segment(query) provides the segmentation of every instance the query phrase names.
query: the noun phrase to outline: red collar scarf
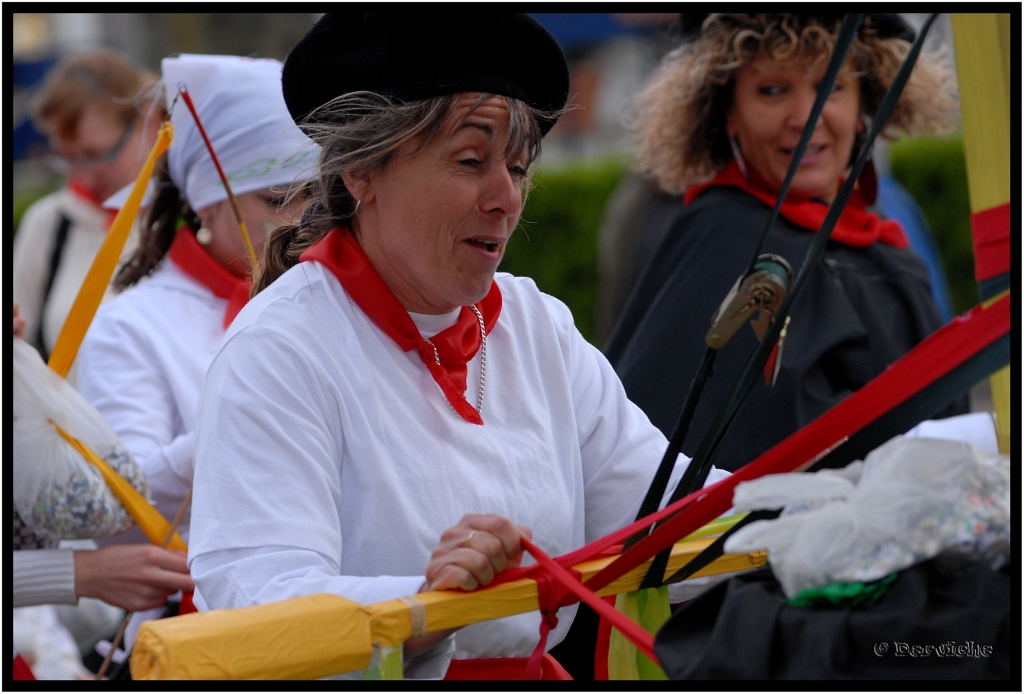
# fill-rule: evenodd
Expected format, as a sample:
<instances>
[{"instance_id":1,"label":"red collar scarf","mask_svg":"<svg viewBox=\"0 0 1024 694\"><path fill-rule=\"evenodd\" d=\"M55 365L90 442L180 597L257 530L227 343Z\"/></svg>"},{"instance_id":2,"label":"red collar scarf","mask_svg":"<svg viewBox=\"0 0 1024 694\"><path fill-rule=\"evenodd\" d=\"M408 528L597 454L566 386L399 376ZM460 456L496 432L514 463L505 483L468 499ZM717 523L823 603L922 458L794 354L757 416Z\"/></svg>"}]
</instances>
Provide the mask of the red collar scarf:
<instances>
[{"instance_id":1,"label":"red collar scarf","mask_svg":"<svg viewBox=\"0 0 1024 694\"><path fill-rule=\"evenodd\" d=\"M903 228L896 220L883 220L868 210L865 202L859 191L855 189L832 232L831 239L850 246L866 247L880 241L896 248L905 248L908 244ZM733 186L741 189L770 207L774 207L776 200L774 195L752 186L740 170L734 159L730 164L709 181L690 187L685 193L684 204L688 204L701 193L714 186ZM780 215L799 227L817 232L828 213L828 205L812 200L789 195L780 208Z\"/></svg>"},{"instance_id":2,"label":"red collar scarf","mask_svg":"<svg viewBox=\"0 0 1024 694\"><path fill-rule=\"evenodd\" d=\"M348 295L365 314L405 352L415 349L455 411L467 422L483 425L480 415L464 396L467 385L467 363L482 346L478 320L470 308L464 306L456 323L431 338L441 362L436 364L434 350L422 336L409 314L372 267L354 236L348 229L338 227L300 255L300 261L314 260L321 263L335 275ZM501 293L496 283L492 282L490 291L476 306L483 318L486 332L490 333L500 314L502 303Z\"/></svg>"},{"instance_id":3,"label":"red collar scarf","mask_svg":"<svg viewBox=\"0 0 1024 694\"><path fill-rule=\"evenodd\" d=\"M186 225L178 228L174 239L166 255L189 276L206 287L217 297L229 300L222 320L225 330L248 301L251 284L250 280L237 277L214 259L196 239L194 234Z\"/></svg>"},{"instance_id":4,"label":"red collar scarf","mask_svg":"<svg viewBox=\"0 0 1024 694\"><path fill-rule=\"evenodd\" d=\"M111 210L107 209L102 206L104 199L100 198L92 189L88 188L77 179L73 178L68 182L68 190L78 198L88 203L104 212L106 216L105 222L108 229L117 213L117 210Z\"/></svg>"}]
</instances>

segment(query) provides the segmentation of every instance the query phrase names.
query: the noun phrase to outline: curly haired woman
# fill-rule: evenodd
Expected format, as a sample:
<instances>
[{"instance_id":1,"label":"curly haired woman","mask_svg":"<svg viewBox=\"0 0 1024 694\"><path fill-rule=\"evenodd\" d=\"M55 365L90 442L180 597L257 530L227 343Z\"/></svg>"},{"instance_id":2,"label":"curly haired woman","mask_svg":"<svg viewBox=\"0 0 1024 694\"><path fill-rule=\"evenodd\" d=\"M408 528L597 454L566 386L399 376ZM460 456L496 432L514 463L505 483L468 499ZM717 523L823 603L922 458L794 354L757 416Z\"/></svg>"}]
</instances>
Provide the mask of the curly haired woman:
<instances>
[{"instance_id":1,"label":"curly haired woman","mask_svg":"<svg viewBox=\"0 0 1024 694\"><path fill-rule=\"evenodd\" d=\"M754 253L812 107L842 21L841 15L712 14L683 16L684 45L668 55L644 94L636 129L640 140L639 167L653 174L665 190L684 194L684 207L637 286L605 352L622 379L628 395L668 435L702 359L710 319ZM867 383L943 323L930 292L926 266L912 251L899 224L874 214L871 178L863 175L803 291L794 301L775 387L757 387L746 401L721 448L716 465L731 471L739 468ZM915 33L895 14L868 14L864 20L822 112L763 252L781 255L797 270L862 144L885 91L908 52ZM952 128L958 106L950 67L936 53L920 59L882 136L934 134ZM719 410L758 337L744 327L721 349L682 450L692 455Z\"/></svg>"}]
</instances>

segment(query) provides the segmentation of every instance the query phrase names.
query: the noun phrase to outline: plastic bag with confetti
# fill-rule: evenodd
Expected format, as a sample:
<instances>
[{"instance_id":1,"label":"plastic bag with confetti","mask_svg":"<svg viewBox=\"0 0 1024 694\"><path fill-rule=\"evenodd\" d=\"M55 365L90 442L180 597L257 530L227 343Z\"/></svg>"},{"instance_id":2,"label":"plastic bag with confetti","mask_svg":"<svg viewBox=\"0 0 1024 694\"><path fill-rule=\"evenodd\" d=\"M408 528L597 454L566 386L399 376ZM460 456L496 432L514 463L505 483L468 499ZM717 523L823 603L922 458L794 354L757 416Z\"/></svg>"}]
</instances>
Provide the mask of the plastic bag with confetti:
<instances>
[{"instance_id":1,"label":"plastic bag with confetti","mask_svg":"<svg viewBox=\"0 0 1024 694\"><path fill-rule=\"evenodd\" d=\"M950 559L985 560L995 569L1008 562L1010 551L1010 459L958 441L896 437L845 469L807 474L772 475L738 485L733 497L736 511L784 508L780 518L749 524L726 542L727 553L767 549L770 564L786 595L791 598L805 589L845 582L870 582L940 554Z\"/></svg>"},{"instance_id":2,"label":"plastic bag with confetti","mask_svg":"<svg viewBox=\"0 0 1024 694\"><path fill-rule=\"evenodd\" d=\"M15 512L32 532L51 541L110 536L131 528L133 520L105 483L99 471L57 433L54 423L86 445L144 496L149 496L148 480L103 417L68 383L46 366L35 349L19 338L14 337L13 358L13 492Z\"/></svg>"}]
</instances>

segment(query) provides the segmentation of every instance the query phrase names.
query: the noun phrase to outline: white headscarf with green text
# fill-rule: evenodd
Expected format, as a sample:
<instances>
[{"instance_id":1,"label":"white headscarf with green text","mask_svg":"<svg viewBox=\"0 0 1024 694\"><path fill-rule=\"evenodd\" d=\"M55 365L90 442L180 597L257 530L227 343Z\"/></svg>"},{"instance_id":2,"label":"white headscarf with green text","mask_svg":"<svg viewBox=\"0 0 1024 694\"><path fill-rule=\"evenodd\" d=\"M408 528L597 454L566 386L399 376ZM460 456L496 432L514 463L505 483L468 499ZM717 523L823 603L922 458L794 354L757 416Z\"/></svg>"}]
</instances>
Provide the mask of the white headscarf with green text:
<instances>
[{"instance_id":1,"label":"white headscarf with green text","mask_svg":"<svg viewBox=\"0 0 1024 694\"><path fill-rule=\"evenodd\" d=\"M257 59L231 56L185 54L161 61L167 107L171 107L180 86L188 91L235 195L309 179L314 175L319 149L295 125L284 102L281 85L282 62L271 59ZM170 177L195 211L217 203L228 197L200 132L185 103L179 98L171 114L174 138L167 155Z\"/></svg>"}]
</instances>

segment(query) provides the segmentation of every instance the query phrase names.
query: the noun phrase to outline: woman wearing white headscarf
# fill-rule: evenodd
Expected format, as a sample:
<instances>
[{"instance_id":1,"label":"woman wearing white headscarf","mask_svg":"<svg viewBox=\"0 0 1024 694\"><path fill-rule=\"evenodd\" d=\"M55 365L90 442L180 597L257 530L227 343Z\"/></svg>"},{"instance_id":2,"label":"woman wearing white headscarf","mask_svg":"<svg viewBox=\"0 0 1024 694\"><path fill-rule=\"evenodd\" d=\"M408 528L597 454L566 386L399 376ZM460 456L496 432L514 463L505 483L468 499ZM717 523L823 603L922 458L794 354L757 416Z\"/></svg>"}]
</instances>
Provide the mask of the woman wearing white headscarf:
<instances>
[{"instance_id":1,"label":"woman wearing white headscarf","mask_svg":"<svg viewBox=\"0 0 1024 694\"><path fill-rule=\"evenodd\" d=\"M258 254L267 232L301 212L273 189L300 179L305 162L315 162L316 148L294 125L280 93L280 61L222 56L184 55L162 61L162 75L175 133L157 195L145 220L138 250L115 278L118 289L129 289L100 309L81 348L78 389L106 418L150 480L155 505L168 520L174 517L192 486L192 437L204 376L229 323L248 299L251 268L245 245L228 196L191 114L181 102L174 104L180 86L188 90L228 178ZM188 539L189 516L186 512L178 530Z\"/></svg>"}]
</instances>

